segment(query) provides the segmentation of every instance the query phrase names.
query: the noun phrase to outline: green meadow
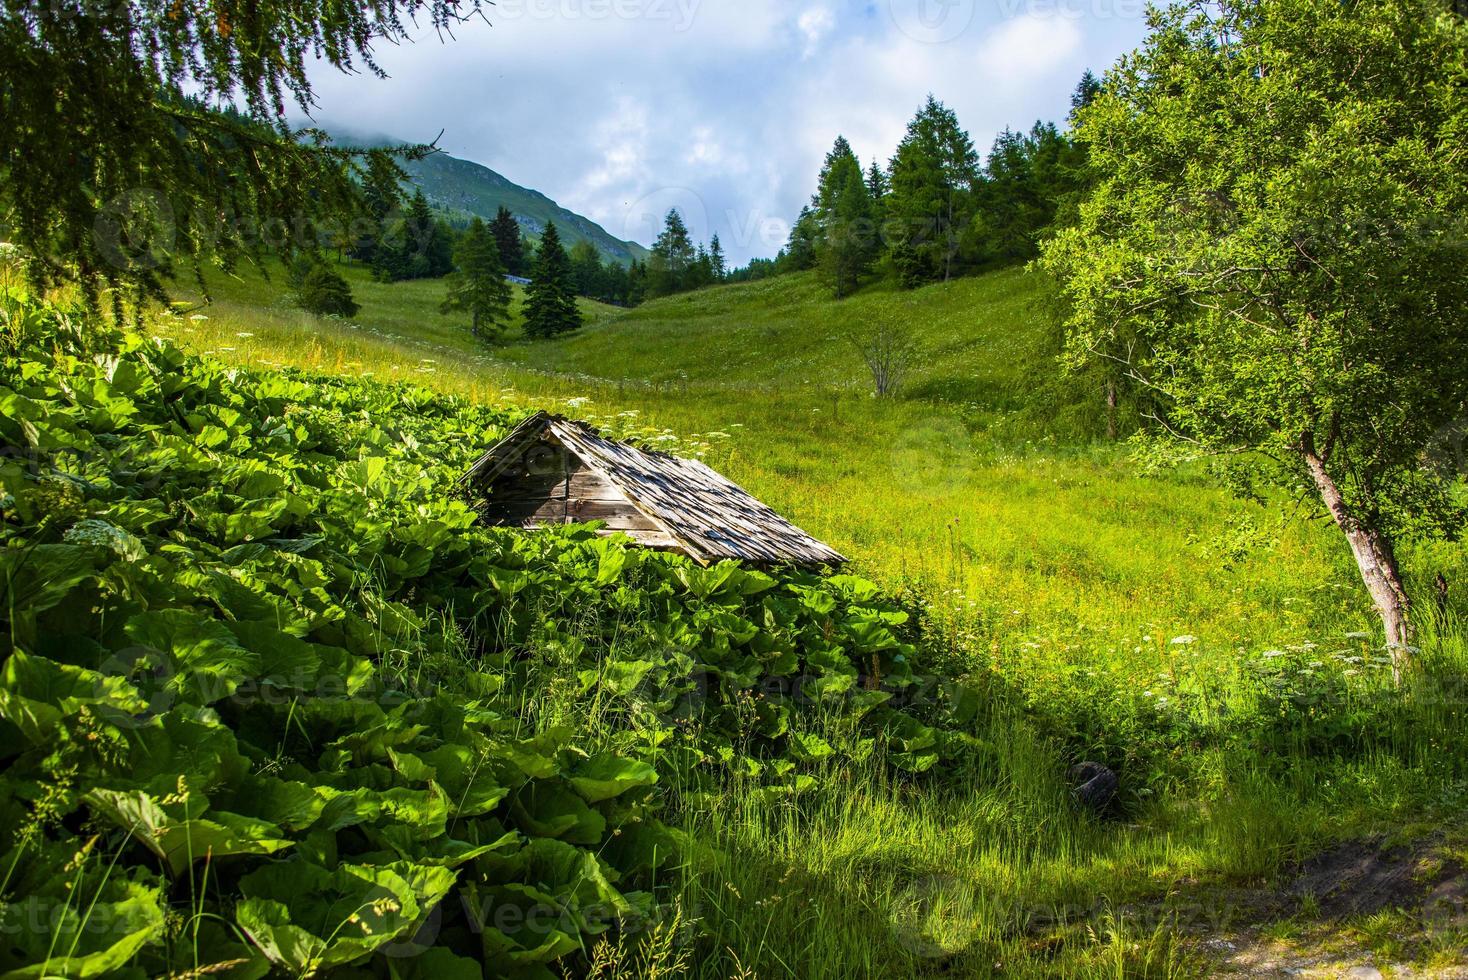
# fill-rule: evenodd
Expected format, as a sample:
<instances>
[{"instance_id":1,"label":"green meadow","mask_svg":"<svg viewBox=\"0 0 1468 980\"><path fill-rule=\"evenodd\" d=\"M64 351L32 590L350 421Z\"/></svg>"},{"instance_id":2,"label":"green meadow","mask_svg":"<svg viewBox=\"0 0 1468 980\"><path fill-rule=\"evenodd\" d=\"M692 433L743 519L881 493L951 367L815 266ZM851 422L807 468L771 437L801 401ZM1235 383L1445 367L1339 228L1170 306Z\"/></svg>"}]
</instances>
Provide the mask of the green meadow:
<instances>
[{"instance_id":1,"label":"green meadow","mask_svg":"<svg viewBox=\"0 0 1468 980\"><path fill-rule=\"evenodd\" d=\"M1057 365L1055 309L1037 275L1014 269L903 293L878 285L834 302L805 274L675 296L628 311L586 302L587 326L562 340L481 347L455 319L438 314L441 282L373 283L361 269L343 267L362 310L352 321L318 320L292 308L281 285L252 273L210 279L212 299L148 321L148 330L232 363L419 384L490 405L553 409L708 462L853 560L851 566L912 606L933 646L934 665L988 693L978 726L988 762L963 785L896 780L873 767L833 765L819 793L777 806L735 787L679 814L694 842L683 888L700 955L682 958L672 938L651 953L663 975L793 977L1012 975L1165 976L1210 974L1218 965L1207 938L1234 934L1227 916L1201 916L1336 841L1410 838L1460 820L1468 795L1463 698L1454 684L1468 660L1455 609L1466 555L1456 544L1406 550L1404 560L1422 617L1423 674L1395 692L1374 619L1343 541L1313 513L1286 500L1243 503L1216 486L1205 461L1153 472L1134 460L1126 442L1103 438L1102 395L1070 384ZM1431 967L1455 964L1464 933L1428 930L1410 908L1392 930L1352 924L1347 933L1384 956ZM852 338L883 320L906 325L922 348L898 397L878 399ZM1082 758L1106 762L1121 773L1120 813L1103 820L1077 811L1067 798L1066 769ZM1454 586L1448 606L1436 609L1430 585L1440 571ZM623 976L613 956L596 975Z\"/></svg>"}]
</instances>

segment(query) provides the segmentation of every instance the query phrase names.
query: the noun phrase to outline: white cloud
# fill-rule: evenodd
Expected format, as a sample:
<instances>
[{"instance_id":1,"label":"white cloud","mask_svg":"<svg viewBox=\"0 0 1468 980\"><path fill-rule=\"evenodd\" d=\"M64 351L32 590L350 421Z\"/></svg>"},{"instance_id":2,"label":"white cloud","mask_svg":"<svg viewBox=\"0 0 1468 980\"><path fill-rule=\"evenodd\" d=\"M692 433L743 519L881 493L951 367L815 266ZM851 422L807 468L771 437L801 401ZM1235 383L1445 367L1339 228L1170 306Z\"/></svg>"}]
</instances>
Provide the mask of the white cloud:
<instances>
[{"instance_id":1,"label":"white cloud","mask_svg":"<svg viewBox=\"0 0 1468 980\"><path fill-rule=\"evenodd\" d=\"M798 18L797 26L804 39L803 57L808 59L814 55L823 41L835 26L835 18L833 13L828 7L814 7L803 12Z\"/></svg>"},{"instance_id":2,"label":"white cloud","mask_svg":"<svg viewBox=\"0 0 1468 980\"><path fill-rule=\"evenodd\" d=\"M1051 16L1024 15L1007 21L988 36L979 51L979 61L985 74L996 80L1013 83L1028 83L1044 79L1058 68L1069 63L1082 45L1082 32L1077 19Z\"/></svg>"},{"instance_id":3,"label":"white cloud","mask_svg":"<svg viewBox=\"0 0 1468 980\"><path fill-rule=\"evenodd\" d=\"M887 159L913 113L930 91L952 106L982 151L999 129L1064 115L1071 86L1084 68L1102 69L1142 36L1141 20L1011 17L979 4L974 22L946 43L925 43L900 29L885 0L826 0L814 6L779 0L503 0L488 11L494 27L472 22L446 45L433 38L376 52L390 79L314 71L322 120L417 141L443 131L444 150L477 161L598 221L616 235L650 242L665 208L679 206L700 238L717 230L735 261L772 253L783 243L783 227L811 194L821 159L838 133L846 135L864 161Z\"/></svg>"}]
</instances>

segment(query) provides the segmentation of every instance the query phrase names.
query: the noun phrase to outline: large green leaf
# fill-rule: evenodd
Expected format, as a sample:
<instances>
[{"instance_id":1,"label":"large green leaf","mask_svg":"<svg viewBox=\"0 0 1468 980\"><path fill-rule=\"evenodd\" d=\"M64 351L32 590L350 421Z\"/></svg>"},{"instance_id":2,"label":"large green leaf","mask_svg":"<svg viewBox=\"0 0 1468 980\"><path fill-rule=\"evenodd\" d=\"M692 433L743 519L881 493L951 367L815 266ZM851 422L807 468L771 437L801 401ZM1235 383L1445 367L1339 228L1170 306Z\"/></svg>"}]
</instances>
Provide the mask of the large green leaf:
<instances>
[{"instance_id":1,"label":"large green leaf","mask_svg":"<svg viewBox=\"0 0 1468 980\"><path fill-rule=\"evenodd\" d=\"M71 901L34 895L0 904L0 932L6 939L0 946L0 980L38 980L55 977L108 977L126 968L146 945L163 939L165 925L163 901L159 889L135 881L118 879L109 881L102 894L77 895Z\"/></svg>"},{"instance_id":2,"label":"large green leaf","mask_svg":"<svg viewBox=\"0 0 1468 980\"><path fill-rule=\"evenodd\" d=\"M207 858L218 859L232 856L273 854L291 846L292 842L281 837L279 828L269 822L236 814L214 811L206 818L201 815L208 812L208 800L193 792L183 801L169 804L161 803L141 790L129 791L93 789L82 798L97 812L109 818L160 857L173 876L181 875L191 863Z\"/></svg>"},{"instance_id":3,"label":"large green leaf","mask_svg":"<svg viewBox=\"0 0 1468 980\"><path fill-rule=\"evenodd\" d=\"M575 768L570 777L571 783L588 802L594 803L613 798L635 788L653 785L657 780L657 774L651 765L641 761L624 758L610 753L603 753L588 759Z\"/></svg>"},{"instance_id":4,"label":"large green leaf","mask_svg":"<svg viewBox=\"0 0 1468 980\"><path fill-rule=\"evenodd\" d=\"M273 963L299 976L355 962L381 946L411 934L431 908L445 896L456 880L448 869L422 867L403 862L377 867L343 864L333 871L300 861L274 863L241 879L240 888L245 897L236 908L236 919L242 929Z\"/></svg>"},{"instance_id":5,"label":"large green leaf","mask_svg":"<svg viewBox=\"0 0 1468 980\"><path fill-rule=\"evenodd\" d=\"M145 710L150 706L125 678L60 663L15 650L6 661L0 676L0 717L15 725L29 741L39 744L49 739L63 720L84 706L102 706L104 715L112 711L129 717Z\"/></svg>"}]
</instances>

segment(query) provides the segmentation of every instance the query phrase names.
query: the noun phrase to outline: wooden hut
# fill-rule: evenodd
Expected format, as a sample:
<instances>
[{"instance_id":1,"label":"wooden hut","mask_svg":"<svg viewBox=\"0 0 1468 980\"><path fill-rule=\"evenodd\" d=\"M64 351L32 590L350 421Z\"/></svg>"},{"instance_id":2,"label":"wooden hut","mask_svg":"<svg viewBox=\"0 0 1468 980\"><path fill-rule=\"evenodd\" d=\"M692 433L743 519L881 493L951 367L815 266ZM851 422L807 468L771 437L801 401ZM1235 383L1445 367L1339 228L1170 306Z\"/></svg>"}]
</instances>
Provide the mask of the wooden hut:
<instances>
[{"instance_id":1,"label":"wooden hut","mask_svg":"<svg viewBox=\"0 0 1468 980\"><path fill-rule=\"evenodd\" d=\"M842 555L808 535L705 464L603 438L595 429L583 423L541 412L528 419L482 456L461 479L476 507L490 524L528 528L593 521L603 521L603 533L625 533L644 546L682 553L703 564L731 558L758 564L834 565L847 561Z\"/></svg>"}]
</instances>

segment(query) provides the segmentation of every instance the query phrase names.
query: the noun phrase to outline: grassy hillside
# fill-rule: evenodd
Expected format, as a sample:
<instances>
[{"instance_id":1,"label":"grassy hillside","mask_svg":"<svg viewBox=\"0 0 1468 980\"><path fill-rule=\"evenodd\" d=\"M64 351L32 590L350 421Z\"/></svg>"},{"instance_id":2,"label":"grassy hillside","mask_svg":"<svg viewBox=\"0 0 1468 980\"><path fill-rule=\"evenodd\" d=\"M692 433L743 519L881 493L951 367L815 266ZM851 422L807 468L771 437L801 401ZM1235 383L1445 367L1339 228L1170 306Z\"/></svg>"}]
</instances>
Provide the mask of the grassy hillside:
<instances>
[{"instance_id":1,"label":"grassy hillside","mask_svg":"<svg viewBox=\"0 0 1468 980\"><path fill-rule=\"evenodd\" d=\"M277 290L255 279L231 283L203 321L175 320L168 333L248 363L283 363L423 381L476 398L547 405L652 435L666 430L889 584L915 580L955 598L1004 643L1066 642L1076 629L1115 631L1114 645L1127 652L1142 635L1196 635L1228 654L1241 642L1265 647L1354 631L1371 625L1342 546L1316 526L1237 502L1193 473L1148 475L1129 462L1124 447L1056 437L1054 417L1092 410L1066 403L1047 410L1045 383L1055 375L1047 300L1028 274L1015 270L904 294L877 287L842 302L829 301L812 278L797 276L673 297L626 312L588 303L589 326L569 339L485 349L436 309L438 283L380 285L349 269L362 311L353 323L319 322L287 307ZM926 350L902 399L876 400L849 335L882 316L909 321Z\"/></svg>"},{"instance_id":2,"label":"grassy hillside","mask_svg":"<svg viewBox=\"0 0 1468 980\"><path fill-rule=\"evenodd\" d=\"M546 369L642 382L676 382L767 391L838 388L864 394L871 384L854 342L881 321L906 324L924 352L913 372L906 395L977 401L991 408L1009 403L1024 372L1045 356L1051 321L1032 276L1014 269L979 279L963 279L911 293L880 284L842 302L830 300L829 290L810 275L782 277L670 297L638 307L612 323L585 330L550 347L516 347L505 351L504 358Z\"/></svg>"},{"instance_id":3,"label":"grassy hillside","mask_svg":"<svg viewBox=\"0 0 1468 980\"><path fill-rule=\"evenodd\" d=\"M1424 675L1410 691L1395 692L1344 549L1328 531L1298 515L1240 505L1214 487L1202 470L1144 474L1119 446L1082 438L1086 397L1057 397L1043 290L1019 271L901 294L877 288L836 304L803 277L708 291L623 312L594 306L586 330L558 342L484 350L436 309L441 283L375 285L348 269L363 310L353 322L311 319L286 306L278 286L251 276L216 285L214 305L150 321L149 330L229 362L318 372L302 380L189 367L201 403L283 388L334 468L323 503L340 552L330 600L379 624L383 597L408 605L426 627L394 641L388 666L411 677L445 647L470 675L482 670L464 610L512 608L526 631L490 660L506 681L473 679L482 692L505 691L526 737L547 725L594 751L630 745L659 770L666 818L687 835L687 861L675 881L657 881L689 927L689 959L666 973L705 977L985 976L1188 976L1212 973L1238 895L1333 840L1400 839L1461 820L1468 777L1463 699L1451 687L1468 662L1455 614L1424 622ZM896 707L944 714L941 736L893 721L876 756L857 720L818 701L799 738L747 749L768 711L757 694L721 702L720 730L672 727L695 740L691 757L667 749L663 710L620 681L620 670L690 669L647 599L682 594L676 572L622 582L620 565L578 540L472 531L428 564L421 588L386 561L390 592L351 569L377 561L343 527L417 541L410 527L434 512L457 465L503 430L504 414L486 420L473 405L556 407L708 460L848 554L909 611L914 658L958 687L907 687L896 661L873 660L860 690L887 680ZM841 332L883 315L903 316L927 347L904 398L873 400ZM1331 929L1398 961L1456 966L1467 935L1413 910L1350 918ZM108 362L33 355L22 376L59 404L78 391L107 407L117 396L94 377ZM1102 760L1122 773L1121 798L1107 820L1076 811L1066 795L1066 768L1080 759ZM191 467L275 466L276 404L247 395L259 418L210 405L206 414L257 433L260 458L231 462L229 444L214 443ZM686 613L706 617L689 648L717 660L733 650L734 614L761 618L783 609L709 595ZM335 787L345 756L296 743L287 720L278 727L289 780ZM1311 903L1281 893L1242 911L1287 940L1314 916ZM384 754L379 791L421 772L386 735L356 751ZM627 814L609 805L599 824L558 789L553 804L587 842ZM1460 549L1408 554L1415 581L1464 567ZM384 439L402 457L377 478L415 481L409 495L368 485ZM956 752L923 775L885 766L888 754ZM410 380L469 400L442 405L417 390L356 386L362 378ZM529 876L549 870L489 856L460 873ZM728 765L714 783L683 784L679 759ZM173 418L143 397L147 423L127 429L143 446ZM189 534L235 533L245 525L204 508ZM835 624L804 623L794 650L833 641ZM402 738L415 754L447 752L433 727ZM293 494L314 501L311 467L290 457ZM568 832L541 815L511 811L530 836ZM64 415L82 427L115 424L88 403ZM795 771L815 778L770 795L764 776ZM442 447L390 436L442 426ZM309 724L340 725L341 712L312 704ZM754 665L719 661L696 668L725 678ZM37 419L52 411L33 392L21 405ZM257 742L278 729L249 722L240 735ZM466 570L480 592L449 594ZM622 842L606 859L638 866ZM414 861L436 855L411 843Z\"/></svg>"}]
</instances>

